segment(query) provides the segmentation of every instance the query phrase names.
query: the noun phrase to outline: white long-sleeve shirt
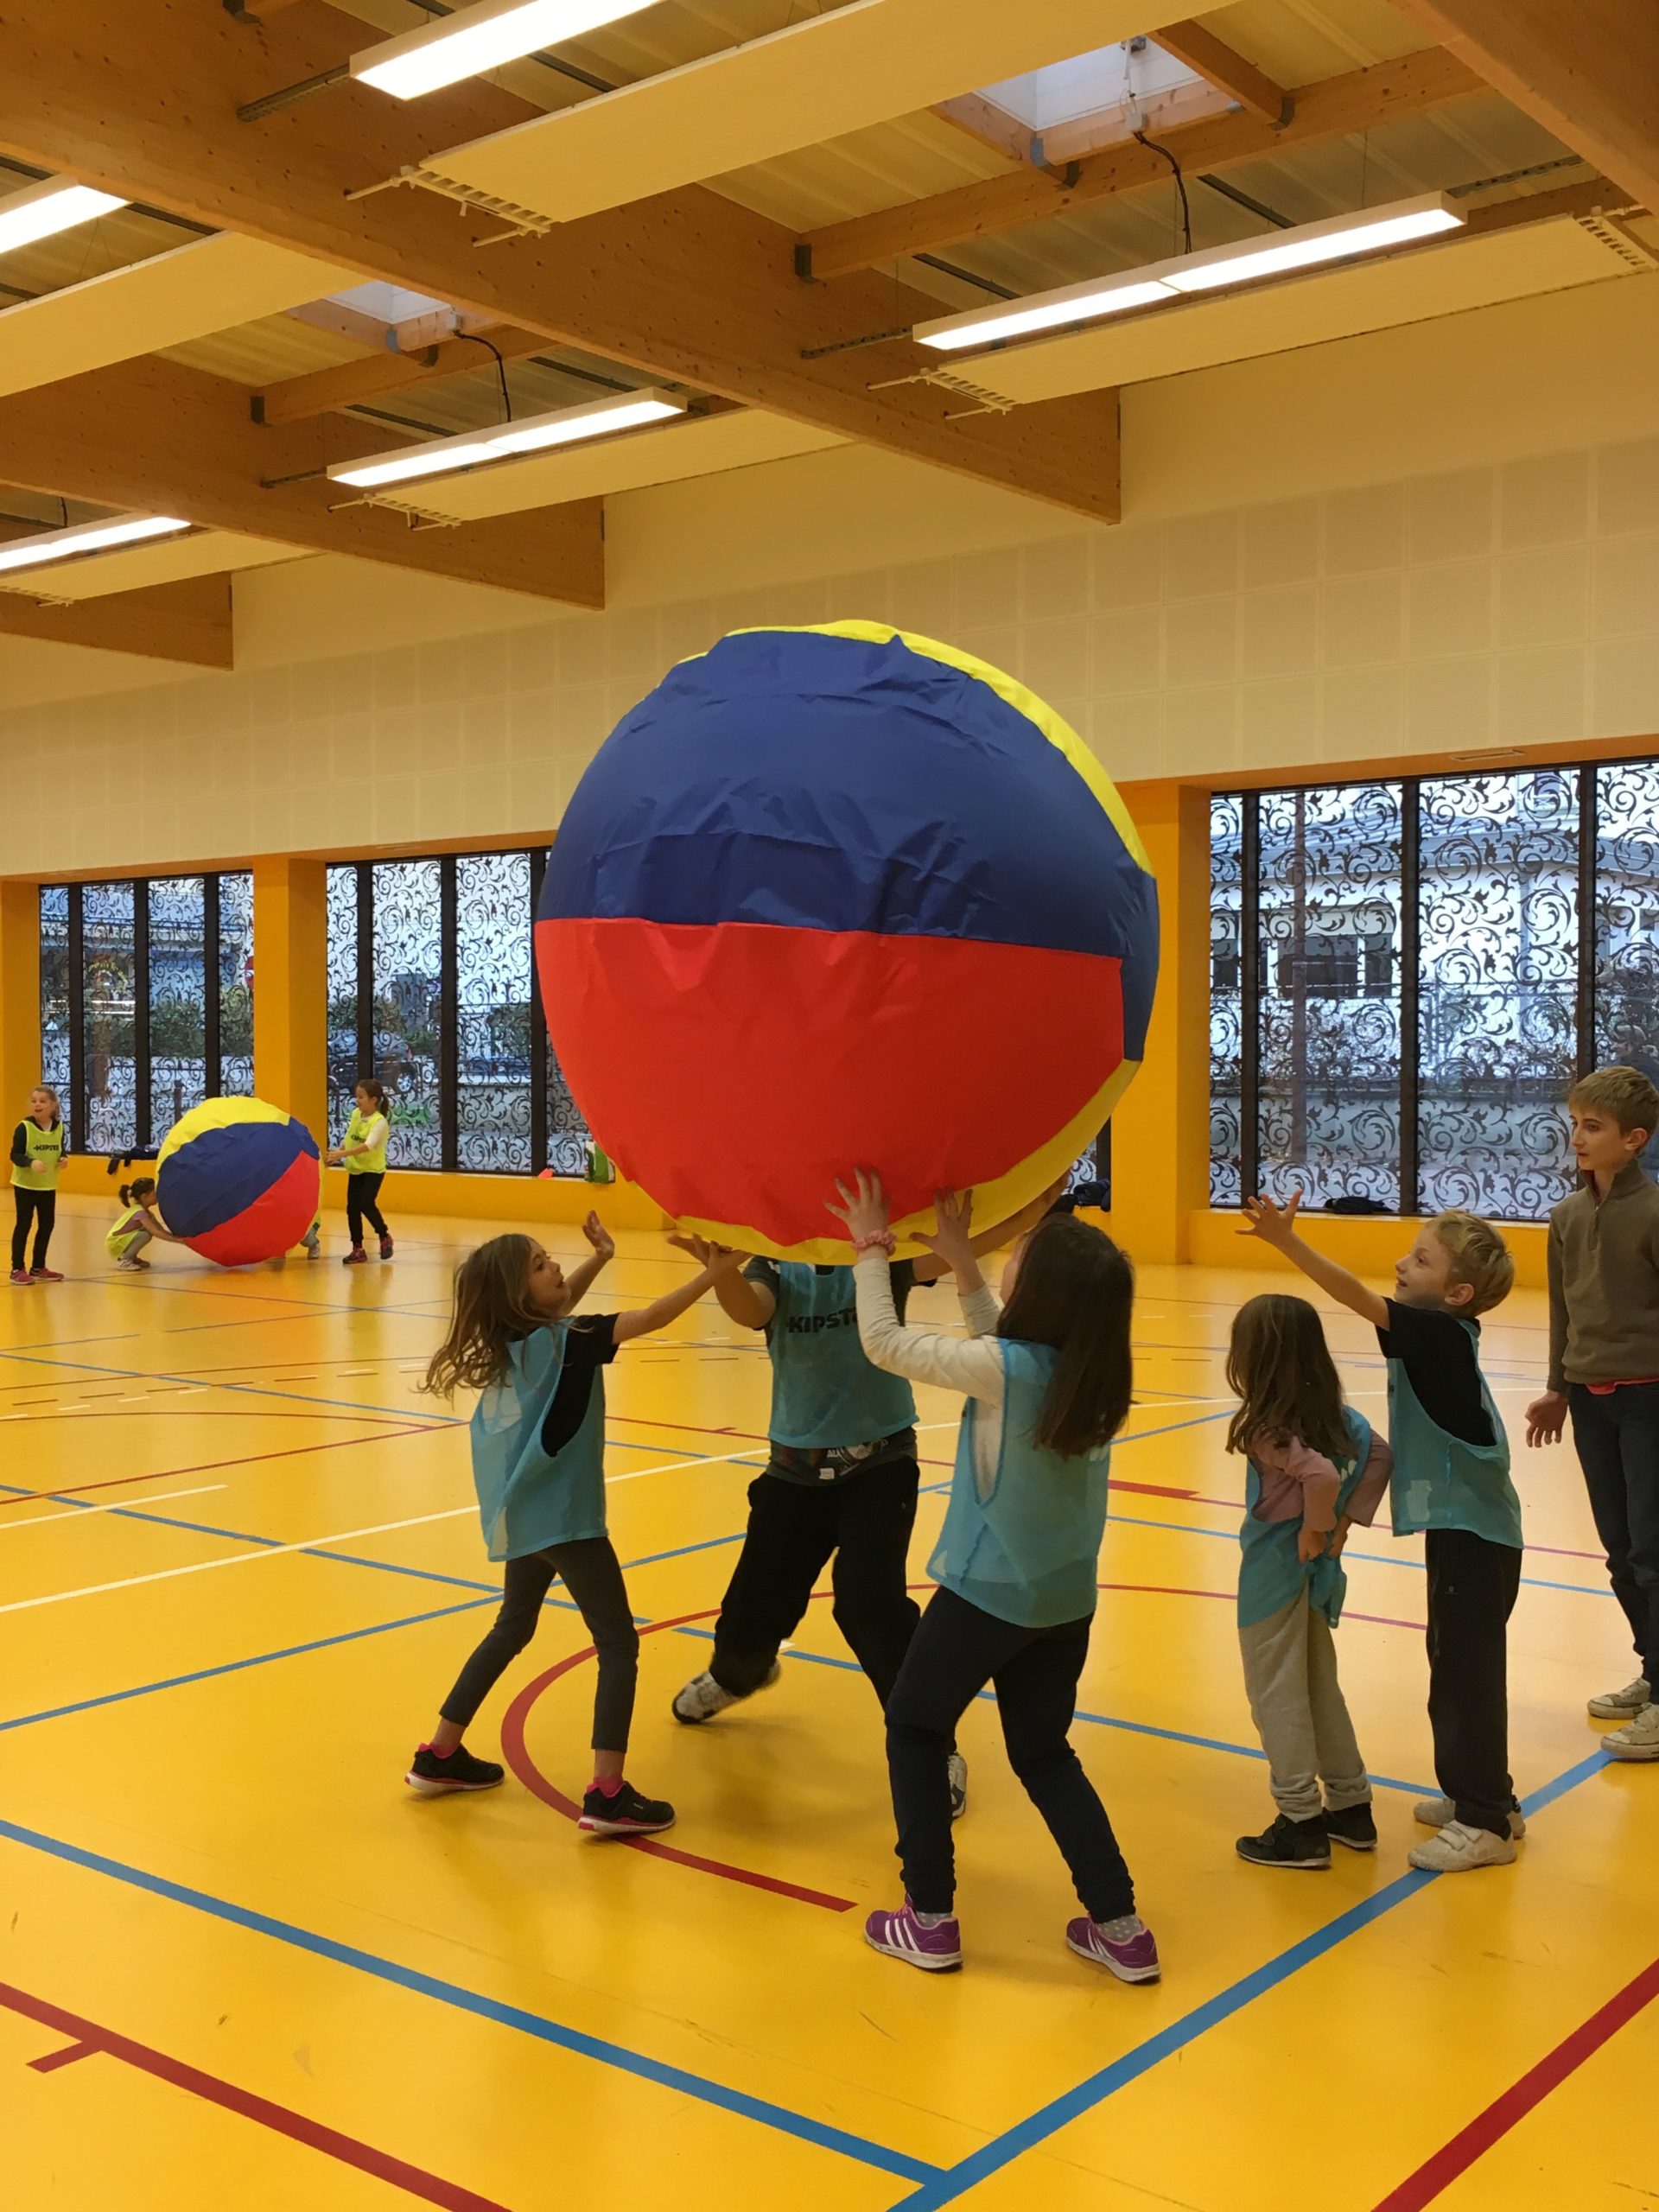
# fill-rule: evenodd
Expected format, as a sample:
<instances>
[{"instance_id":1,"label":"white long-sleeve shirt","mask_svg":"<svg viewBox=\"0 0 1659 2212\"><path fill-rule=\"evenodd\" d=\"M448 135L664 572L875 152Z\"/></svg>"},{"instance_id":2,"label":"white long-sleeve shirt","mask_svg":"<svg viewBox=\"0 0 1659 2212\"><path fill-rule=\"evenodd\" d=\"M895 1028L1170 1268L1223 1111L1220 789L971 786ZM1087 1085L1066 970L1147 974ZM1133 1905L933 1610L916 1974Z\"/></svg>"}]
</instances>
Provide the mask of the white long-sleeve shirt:
<instances>
[{"instance_id":1,"label":"white long-sleeve shirt","mask_svg":"<svg viewBox=\"0 0 1659 2212\"><path fill-rule=\"evenodd\" d=\"M878 1248L859 1255L855 1272L858 1324L863 1350L874 1365L909 1379L963 1392L992 1412L1000 1413L1004 1395L1004 1368L995 1333L1001 1310L996 1295L987 1285L959 1301L969 1336L964 1340L942 1332L899 1324L893 1298L888 1261ZM980 1497L988 1498L994 1486L1001 1446L1001 1420L982 1419L976 1424L975 1476Z\"/></svg>"}]
</instances>

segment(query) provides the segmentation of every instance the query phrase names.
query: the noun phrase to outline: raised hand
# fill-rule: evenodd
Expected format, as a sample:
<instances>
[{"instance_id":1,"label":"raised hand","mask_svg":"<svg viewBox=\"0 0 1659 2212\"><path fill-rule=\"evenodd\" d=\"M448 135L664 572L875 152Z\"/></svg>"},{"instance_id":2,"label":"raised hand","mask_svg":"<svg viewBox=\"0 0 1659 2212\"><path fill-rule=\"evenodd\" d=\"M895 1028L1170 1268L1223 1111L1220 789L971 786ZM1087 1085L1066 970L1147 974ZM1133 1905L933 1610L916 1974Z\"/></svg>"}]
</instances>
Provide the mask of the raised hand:
<instances>
[{"instance_id":1,"label":"raised hand","mask_svg":"<svg viewBox=\"0 0 1659 2212\"><path fill-rule=\"evenodd\" d=\"M844 1221L850 1238L855 1243L884 1234L889 1224L889 1210L880 1177L874 1170L856 1169L853 1189L837 1179L836 1187L841 1204L827 1200L828 1210Z\"/></svg>"},{"instance_id":2,"label":"raised hand","mask_svg":"<svg viewBox=\"0 0 1659 2212\"><path fill-rule=\"evenodd\" d=\"M613 1241L595 1211L590 1211L582 1224L582 1234L599 1260L607 1261L614 1256L615 1248Z\"/></svg>"},{"instance_id":3,"label":"raised hand","mask_svg":"<svg viewBox=\"0 0 1659 2212\"><path fill-rule=\"evenodd\" d=\"M1243 1200L1244 1225L1237 1233L1242 1236L1256 1237L1281 1250L1287 1249L1295 1237L1303 1193L1297 1190L1281 1208L1270 1196L1260 1195Z\"/></svg>"},{"instance_id":4,"label":"raised hand","mask_svg":"<svg viewBox=\"0 0 1659 2212\"><path fill-rule=\"evenodd\" d=\"M971 1241L972 1192L941 1191L935 1194L936 1229L932 1233L918 1233L916 1240L937 1255L953 1272L964 1270L974 1264L975 1255Z\"/></svg>"}]
</instances>

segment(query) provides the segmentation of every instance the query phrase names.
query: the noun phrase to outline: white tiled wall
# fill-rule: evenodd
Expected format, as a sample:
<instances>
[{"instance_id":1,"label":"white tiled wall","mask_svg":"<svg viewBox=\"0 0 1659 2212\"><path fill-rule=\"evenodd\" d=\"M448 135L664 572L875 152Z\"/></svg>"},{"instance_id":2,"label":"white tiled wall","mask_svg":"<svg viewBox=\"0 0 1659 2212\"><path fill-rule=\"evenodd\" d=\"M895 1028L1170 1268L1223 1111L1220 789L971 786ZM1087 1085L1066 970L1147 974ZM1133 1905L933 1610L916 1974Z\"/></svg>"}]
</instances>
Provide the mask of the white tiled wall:
<instances>
[{"instance_id":1,"label":"white tiled wall","mask_svg":"<svg viewBox=\"0 0 1659 2212\"><path fill-rule=\"evenodd\" d=\"M0 714L6 803L0 813L0 873L135 867L251 854L548 832L604 734L671 663L741 625L864 616L939 635L1014 672L1068 715L1119 779L1306 768L1355 760L1606 737L1648 741L1659 730L1659 438L1168 521L1057 534L1052 540L596 616L573 615L522 628Z\"/></svg>"}]
</instances>

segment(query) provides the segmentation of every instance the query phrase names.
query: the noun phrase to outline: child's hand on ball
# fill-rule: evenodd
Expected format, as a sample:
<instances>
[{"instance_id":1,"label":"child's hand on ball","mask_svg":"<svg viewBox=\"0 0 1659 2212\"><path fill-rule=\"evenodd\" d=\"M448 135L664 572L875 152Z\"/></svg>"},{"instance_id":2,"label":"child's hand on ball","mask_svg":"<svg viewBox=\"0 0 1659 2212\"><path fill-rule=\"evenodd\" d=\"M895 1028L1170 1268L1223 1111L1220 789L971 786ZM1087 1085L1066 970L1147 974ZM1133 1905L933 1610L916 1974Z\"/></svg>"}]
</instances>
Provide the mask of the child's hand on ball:
<instances>
[{"instance_id":1,"label":"child's hand on ball","mask_svg":"<svg viewBox=\"0 0 1659 2212\"><path fill-rule=\"evenodd\" d=\"M855 1186L851 1190L838 1179L836 1186L841 1204L828 1200L828 1209L845 1222L849 1237L855 1244L884 1235L889 1225L889 1210L879 1174L861 1168L855 1171Z\"/></svg>"},{"instance_id":2,"label":"child's hand on ball","mask_svg":"<svg viewBox=\"0 0 1659 2212\"><path fill-rule=\"evenodd\" d=\"M918 1233L918 1241L932 1252L954 1273L972 1265L975 1258L971 1241L972 1192L940 1191L935 1194L936 1227L932 1234Z\"/></svg>"}]
</instances>

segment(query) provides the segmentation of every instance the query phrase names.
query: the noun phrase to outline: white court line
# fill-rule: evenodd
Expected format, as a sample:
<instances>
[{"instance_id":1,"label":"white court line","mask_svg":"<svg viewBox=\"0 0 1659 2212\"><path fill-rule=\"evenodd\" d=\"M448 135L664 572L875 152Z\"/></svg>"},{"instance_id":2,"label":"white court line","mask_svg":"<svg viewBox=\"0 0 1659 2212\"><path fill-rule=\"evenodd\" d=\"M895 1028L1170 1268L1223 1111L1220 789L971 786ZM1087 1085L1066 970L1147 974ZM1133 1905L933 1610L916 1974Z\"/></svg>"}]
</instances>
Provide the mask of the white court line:
<instances>
[{"instance_id":1,"label":"white court line","mask_svg":"<svg viewBox=\"0 0 1659 2212\"><path fill-rule=\"evenodd\" d=\"M470 1502L463 1506L386 1523L313 1537L285 1544L263 1546L257 1549L73 1590L59 1592L0 1605L0 1615L35 1609L60 1602L292 1554L311 1551L332 1545L460 1517L476 1516L477 1505ZM657 1466L606 1479L610 1483L637 1479L643 1476L721 1462L701 1459Z\"/></svg>"},{"instance_id":2,"label":"white court line","mask_svg":"<svg viewBox=\"0 0 1659 2212\"><path fill-rule=\"evenodd\" d=\"M136 1510L158 1503L222 1491L228 1486L222 1484L194 1487L180 1491L116 1502L67 1509L62 1511L29 1516L21 1521L7 1518L0 1522L0 1534L9 1529L68 1519L83 1520L92 1515Z\"/></svg>"}]
</instances>

